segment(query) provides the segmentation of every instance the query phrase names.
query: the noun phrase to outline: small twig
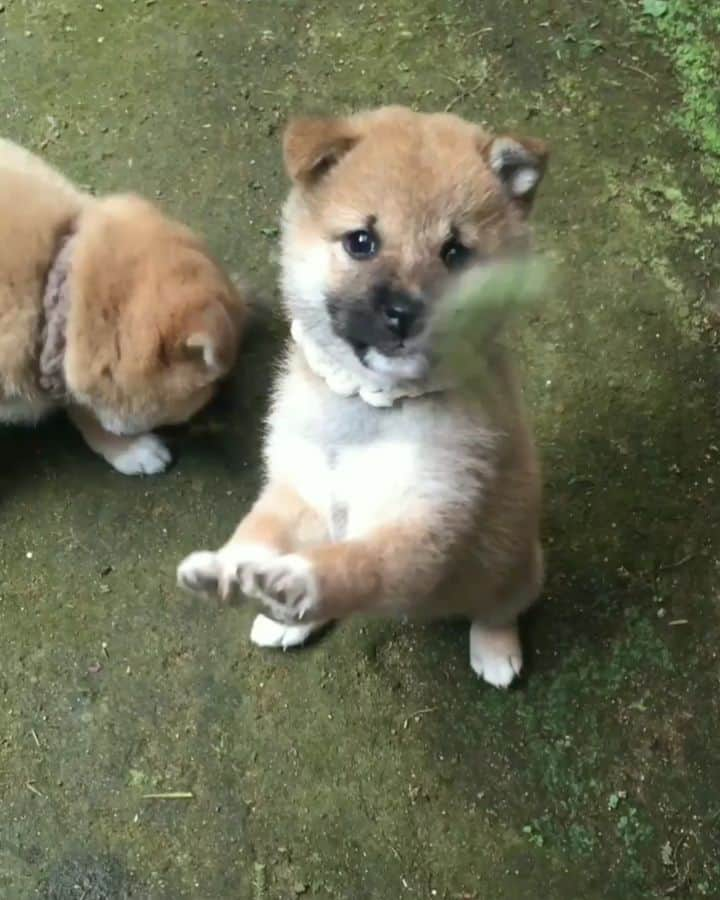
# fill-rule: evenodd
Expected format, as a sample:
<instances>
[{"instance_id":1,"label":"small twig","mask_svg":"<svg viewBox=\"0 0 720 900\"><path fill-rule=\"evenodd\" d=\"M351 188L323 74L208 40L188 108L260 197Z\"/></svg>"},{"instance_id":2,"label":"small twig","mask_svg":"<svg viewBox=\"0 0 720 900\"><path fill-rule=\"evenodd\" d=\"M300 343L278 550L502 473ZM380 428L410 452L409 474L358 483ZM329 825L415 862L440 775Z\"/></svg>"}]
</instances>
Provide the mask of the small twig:
<instances>
[{"instance_id":1,"label":"small twig","mask_svg":"<svg viewBox=\"0 0 720 900\"><path fill-rule=\"evenodd\" d=\"M685 619L678 619L668 622L669 627L670 626L675 626L684 625L688 624L689 620Z\"/></svg>"},{"instance_id":2,"label":"small twig","mask_svg":"<svg viewBox=\"0 0 720 900\"><path fill-rule=\"evenodd\" d=\"M675 883L667 888L664 892L665 896L670 896L684 888L688 881L691 867L690 861L686 861L684 873L680 870L677 857L678 852L687 840L687 836L682 835L677 842L675 847L672 852L672 862L674 870L673 876L675 879Z\"/></svg>"},{"instance_id":3,"label":"small twig","mask_svg":"<svg viewBox=\"0 0 720 900\"><path fill-rule=\"evenodd\" d=\"M254 868L254 876L253 880L254 900L265 900L266 892L266 868L264 864L255 861Z\"/></svg>"},{"instance_id":4,"label":"small twig","mask_svg":"<svg viewBox=\"0 0 720 900\"><path fill-rule=\"evenodd\" d=\"M459 103L475 94L484 85L486 78L479 78L473 87L465 87L460 79L458 80L448 75L443 76L455 85L459 92L448 102L445 108L445 112L449 112Z\"/></svg>"},{"instance_id":5,"label":"small twig","mask_svg":"<svg viewBox=\"0 0 720 900\"><path fill-rule=\"evenodd\" d=\"M441 77L443 77L447 80L451 82L458 90L462 90L461 82L457 79L450 75L445 73L441 73Z\"/></svg>"},{"instance_id":6,"label":"small twig","mask_svg":"<svg viewBox=\"0 0 720 900\"><path fill-rule=\"evenodd\" d=\"M34 786L33 782L29 781L26 784L26 788L31 792L36 795L40 797L45 797L45 795Z\"/></svg>"},{"instance_id":7,"label":"small twig","mask_svg":"<svg viewBox=\"0 0 720 900\"><path fill-rule=\"evenodd\" d=\"M659 567L659 571L665 571L681 567L682 566L696 557L697 554L693 553L694 554L689 554L678 561L674 563L663 565Z\"/></svg>"},{"instance_id":8,"label":"small twig","mask_svg":"<svg viewBox=\"0 0 720 900\"><path fill-rule=\"evenodd\" d=\"M191 792L186 792L180 791L178 792L170 792L150 793L142 795L143 799L174 800L181 799L194 799L194 794Z\"/></svg>"},{"instance_id":9,"label":"small twig","mask_svg":"<svg viewBox=\"0 0 720 900\"><path fill-rule=\"evenodd\" d=\"M39 740L38 736L34 728L32 729L31 730L31 734L38 748L41 748L41 744Z\"/></svg>"},{"instance_id":10,"label":"small twig","mask_svg":"<svg viewBox=\"0 0 720 900\"><path fill-rule=\"evenodd\" d=\"M71 549L73 549L73 544L78 548L82 550L90 556L94 558L96 556L96 552L92 550L81 541L79 539L73 530L71 530L69 535L60 541ZM103 546L109 554L112 550L104 539L97 535L96 534L95 540Z\"/></svg>"},{"instance_id":11,"label":"small twig","mask_svg":"<svg viewBox=\"0 0 720 900\"><path fill-rule=\"evenodd\" d=\"M622 68L636 72L641 75L655 83L657 82L657 78L644 70L636 66L624 63L616 59L616 61Z\"/></svg>"},{"instance_id":12,"label":"small twig","mask_svg":"<svg viewBox=\"0 0 720 900\"><path fill-rule=\"evenodd\" d=\"M471 38L476 37L479 35L492 32L495 29L492 27L486 27L479 29L470 33L466 36L466 40L473 39Z\"/></svg>"},{"instance_id":13,"label":"small twig","mask_svg":"<svg viewBox=\"0 0 720 900\"><path fill-rule=\"evenodd\" d=\"M433 707L421 709L411 714L406 717L403 723L403 729L407 729L409 723L411 719L417 718L423 715L436 711L440 707L436 706Z\"/></svg>"},{"instance_id":14,"label":"small twig","mask_svg":"<svg viewBox=\"0 0 720 900\"><path fill-rule=\"evenodd\" d=\"M447 113L451 112L454 107L459 103L468 98L471 94L471 92L467 90L463 90L454 97L446 106L444 111Z\"/></svg>"}]
</instances>

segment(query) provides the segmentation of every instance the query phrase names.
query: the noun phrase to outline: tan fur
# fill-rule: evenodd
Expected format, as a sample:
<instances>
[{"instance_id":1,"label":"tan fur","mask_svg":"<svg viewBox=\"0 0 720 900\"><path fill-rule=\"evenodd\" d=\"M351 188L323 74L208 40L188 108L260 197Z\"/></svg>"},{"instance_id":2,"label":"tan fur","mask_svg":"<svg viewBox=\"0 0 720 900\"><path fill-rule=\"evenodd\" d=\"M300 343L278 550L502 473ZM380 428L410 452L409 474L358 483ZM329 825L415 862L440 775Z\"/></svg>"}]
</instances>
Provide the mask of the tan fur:
<instances>
[{"instance_id":1,"label":"tan fur","mask_svg":"<svg viewBox=\"0 0 720 900\"><path fill-rule=\"evenodd\" d=\"M474 395L455 388L408 397L389 409L374 409L357 396L337 396L301 349L292 349L277 384L266 444L267 486L229 543L217 553L194 553L179 568L179 583L199 591L239 589L262 602L276 622L287 623L282 635L264 615L256 620L252 639L266 646L288 646L306 639L313 624L358 613L406 614L427 617L464 616L472 621L471 663L491 684L508 685L521 666L516 619L538 597L543 575L539 539L540 471L512 368L502 346L487 347L488 377ZM548 155L541 141L495 137L451 115L422 115L394 107L343 119L292 123L285 137L286 166L295 183L284 213L283 278L285 303L290 317L301 325L310 349L324 352L331 365L380 389L402 388L403 356L423 358L430 352L431 333L409 340L397 356L385 355L377 371L368 371L329 318L328 297L338 306L354 303L366 311L378 283L420 298L430 308L442 302L455 278L440 258L449 235L457 235L481 263L528 251L531 242L526 219ZM375 227L381 247L375 257L359 262L343 251L342 235L367 227Z\"/></svg>"},{"instance_id":2,"label":"tan fur","mask_svg":"<svg viewBox=\"0 0 720 900\"><path fill-rule=\"evenodd\" d=\"M157 426L185 421L209 400L219 379L232 368L245 317L246 300L212 259L204 243L186 227L169 219L149 202L129 194L97 199L81 191L35 156L9 142L0 140L0 346L0 420L32 420L56 406L39 388L38 359L45 281L62 237L75 231L69 279L70 301L64 369L69 404L82 410L80 417L93 432L87 416L93 416L119 440L106 442L107 455L95 427L96 447L113 462L113 448L133 449L133 437Z\"/></svg>"},{"instance_id":3,"label":"tan fur","mask_svg":"<svg viewBox=\"0 0 720 900\"><path fill-rule=\"evenodd\" d=\"M266 488L236 530L232 538L233 543L247 542L270 546L285 554L302 547L307 547L329 539L329 533L321 516L307 504L294 488L281 482L276 482Z\"/></svg>"}]
</instances>

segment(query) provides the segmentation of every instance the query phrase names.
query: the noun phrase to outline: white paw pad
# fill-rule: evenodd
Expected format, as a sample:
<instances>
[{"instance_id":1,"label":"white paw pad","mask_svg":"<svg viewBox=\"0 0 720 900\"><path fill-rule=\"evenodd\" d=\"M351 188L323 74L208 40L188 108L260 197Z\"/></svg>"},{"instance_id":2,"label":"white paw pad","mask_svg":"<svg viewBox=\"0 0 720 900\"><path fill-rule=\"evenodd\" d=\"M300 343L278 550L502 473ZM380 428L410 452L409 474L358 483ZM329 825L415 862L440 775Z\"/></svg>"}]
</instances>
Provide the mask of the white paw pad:
<instances>
[{"instance_id":1,"label":"white paw pad","mask_svg":"<svg viewBox=\"0 0 720 900\"><path fill-rule=\"evenodd\" d=\"M280 648L284 650L304 644L312 634L322 627L322 623L315 622L306 624L286 624L278 622L260 613L255 617L250 634L250 641L257 646L265 648Z\"/></svg>"},{"instance_id":2,"label":"white paw pad","mask_svg":"<svg viewBox=\"0 0 720 900\"><path fill-rule=\"evenodd\" d=\"M522 652L516 626L499 629L484 628L477 623L473 623L470 634L470 663L473 670L488 683L496 687L504 688L509 686L522 671Z\"/></svg>"},{"instance_id":3,"label":"white paw pad","mask_svg":"<svg viewBox=\"0 0 720 900\"><path fill-rule=\"evenodd\" d=\"M280 622L289 623L298 622L309 612L317 608L318 602L318 587L311 563L300 555L288 554L260 562L251 563L242 567L240 574L242 592L247 596L258 600L266 606L273 618Z\"/></svg>"},{"instance_id":4,"label":"white paw pad","mask_svg":"<svg viewBox=\"0 0 720 900\"><path fill-rule=\"evenodd\" d=\"M123 450L113 453L109 460L115 469L119 472L126 475L150 475L159 473L164 471L171 461L171 454L165 445L153 434L147 434L136 438Z\"/></svg>"}]
</instances>

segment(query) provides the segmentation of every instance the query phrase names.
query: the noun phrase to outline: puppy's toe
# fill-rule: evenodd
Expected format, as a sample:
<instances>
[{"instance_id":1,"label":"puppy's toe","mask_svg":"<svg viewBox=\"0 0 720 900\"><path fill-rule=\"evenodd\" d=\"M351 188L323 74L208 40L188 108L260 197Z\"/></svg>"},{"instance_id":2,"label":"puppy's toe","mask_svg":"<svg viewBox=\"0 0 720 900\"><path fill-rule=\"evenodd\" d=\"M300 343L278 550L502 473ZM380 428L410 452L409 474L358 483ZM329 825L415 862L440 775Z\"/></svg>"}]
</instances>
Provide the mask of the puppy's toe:
<instances>
[{"instance_id":1,"label":"puppy's toe","mask_svg":"<svg viewBox=\"0 0 720 900\"><path fill-rule=\"evenodd\" d=\"M164 444L153 434L146 434L136 438L123 450L113 455L111 462L114 468L119 472L126 475L150 475L162 472L167 468L172 458L170 452Z\"/></svg>"},{"instance_id":2,"label":"puppy's toe","mask_svg":"<svg viewBox=\"0 0 720 900\"><path fill-rule=\"evenodd\" d=\"M268 609L273 618L284 623L295 623L302 619L307 613L317 609L319 602L318 586L311 562L300 555L288 554L253 565L249 572L252 582L247 593L261 601Z\"/></svg>"},{"instance_id":3,"label":"puppy's toe","mask_svg":"<svg viewBox=\"0 0 720 900\"><path fill-rule=\"evenodd\" d=\"M221 565L217 554L209 551L199 551L191 554L180 563L177 570L177 581L179 586L194 593L205 594L217 593L221 571Z\"/></svg>"},{"instance_id":4,"label":"puppy's toe","mask_svg":"<svg viewBox=\"0 0 720 900\"><path fill-rule=\"evenodd\" d=\"M517 657L512 656L504 658L485 658L471 657L471 666L476 673L492 686L500 688L505 688L509 687L522 670L522 660Z\"/></svg>"},{"instance_id":5,"label":"puppy's toe","mask_svg":"<svg viewBox=\"0 0 720 900\"><path fill-rule=\"evenodd\" d=\"M304 644L313 633L322 627L322 623L313 623L294 625L280 623L260 613L255 619L251 628L250 637L251 642L257 646L265 648L280 648L284 650Z\"/></svg>"},{"instance_id":6,"label":"puppy's toe","mask_svg":"<svg viewBox=\"0 0 720 900\"><path fill-rule=\"evenodd\" d=\"M221 588L225 587L228 591L232 591L234 585L245 596L251 598L259 598L263 590L265 566L271 560L278 557L278 552L272 547L257 543L238 542L226 545L219 553L221 560L223 576L221 580Z\"/></svg>"}]
</instances>

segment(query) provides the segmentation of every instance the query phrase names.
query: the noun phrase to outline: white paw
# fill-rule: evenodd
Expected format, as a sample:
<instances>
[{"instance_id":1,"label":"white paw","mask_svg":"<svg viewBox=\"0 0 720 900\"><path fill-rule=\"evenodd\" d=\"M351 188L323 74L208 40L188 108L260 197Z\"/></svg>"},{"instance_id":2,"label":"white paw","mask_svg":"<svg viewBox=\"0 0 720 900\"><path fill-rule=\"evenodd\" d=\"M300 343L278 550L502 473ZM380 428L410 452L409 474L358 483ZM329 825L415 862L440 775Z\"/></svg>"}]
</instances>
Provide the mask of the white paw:
<instances>
[{"instance_id":1,"label":"white paw","mask_svg":"<svg viewBox=\"0 0 720 900\"><path fill-rule=\"evenodd\" d=\"M340 396L349 397L358 393L359 386L359 382L353 375L338 368L325 367L322 372L313 366L315 372L321 375L332 392Z\"/></svg>"},{"instance_id":2,"label":"white paw","mask_svg":"<svg viewBox=\"0 0 720 900\"><path fill-rule=\"evenodd\" d=\"M258 600L266 606L274 620L286 623L296 623L308 613L317 609L319 600L318 586L311 563L300 555L288 554L264 561L251 563L242 567L240 574L240 584L242 592L247 596Z\"/></svg>"},{"instance_id":3,"label":"white paw","mask_svg":"<svg viewBox=\"0 0 720 900\"><path fill-rule=\"evenodd\" d=\"M160 440L154 434L147 434L136 438L123 450L112 454L109 461L118 472L127 475L148 475L160 473L166 469L172 458L170 452Z\"/></svg>"},{"instance_id":4,"label":"white paw","mask_svg":"<svg viewBox=\"0 0 720 900\"><path fill-rule=\"evenodd\" d=\"M362 387L359 391L359 395L362 400L369 405L378 408L387 408L393 406L396 401L399 397L404 396L403 392L399 392L395 391L391 388L378 388Z\"/></svg>"},{"instance_id":5,"label":"white paw","mask_svg":"<svg viewBox=\"0 0 720 900\"><path fill-rule=\"evenodd\" d=\"M379 408L385 408L393 406L397 400L421 396L428 393L428 385L424 383L420 384L405 383L401 385L396 385L385 387L360 387L359 396L369 405Z\"/></svg>"},{"instance_id":6,"label":"white paw","mask_svg":"<svg viewBox=\"0 0 720 900\"><path fill-rule=\"evenodd\" d=\"M476 623L472 624L470 634L470 664L475 673L495 687L506 688L520 675L522 668L522 652L516 626L499 629L487 629Z\"/></svg>"},{"instance_id":7,"label":"white paw","mask_svg":"<svg viewBox=\"0 0 720 900\"><path fill-rule=\"evenodd\" d=\"M280 623L260 613L254 619L250 634L250 641L257 646L265 648L280 648L284 650L304 644L310 636L325 624L321 622L293 625Z\"/></svg>"},{"instance_id":8,"label":"white paw","mask_svg":"<svg viewBox=\"0 0 720 900\"><path fill-rule=\"evenodd\" d=\"M476 673L492 686L500 688L506 688L510 686L517 676L519 676L522 668L522 659L516 656L500 657L476 657L471 657L471 666Z\"/></svg>"},{"instance_id":9,"label":"white paw","mask_svg":"<svg viewBox=\"0 0 720 900\"><path fill-rule=\"evenodd\" d=\"M301 348L308 364L315 374L322 378L333 393L347 397L357 394L360 383L355 375L351 374L335 364L331 357L306 339L302 324L297 320L293 320L291 327L291 336Z\"/></svg>"},{"instance_id":10,"label":"white paw","mask_svg":"<svg viewBox=\"0 0 720 900\"><path fill-rule=\"evenodd\" d=\"M230 543L216 552L202 551L192 553L181 562L177 570L177 580L179 586L194 593L203 594L216 594L226 600L233 596L237 589L242 589L242 575L244 567L267 560L277 555L273 549L259 544L241 543Z\"/></svg>"}]
</instances>

